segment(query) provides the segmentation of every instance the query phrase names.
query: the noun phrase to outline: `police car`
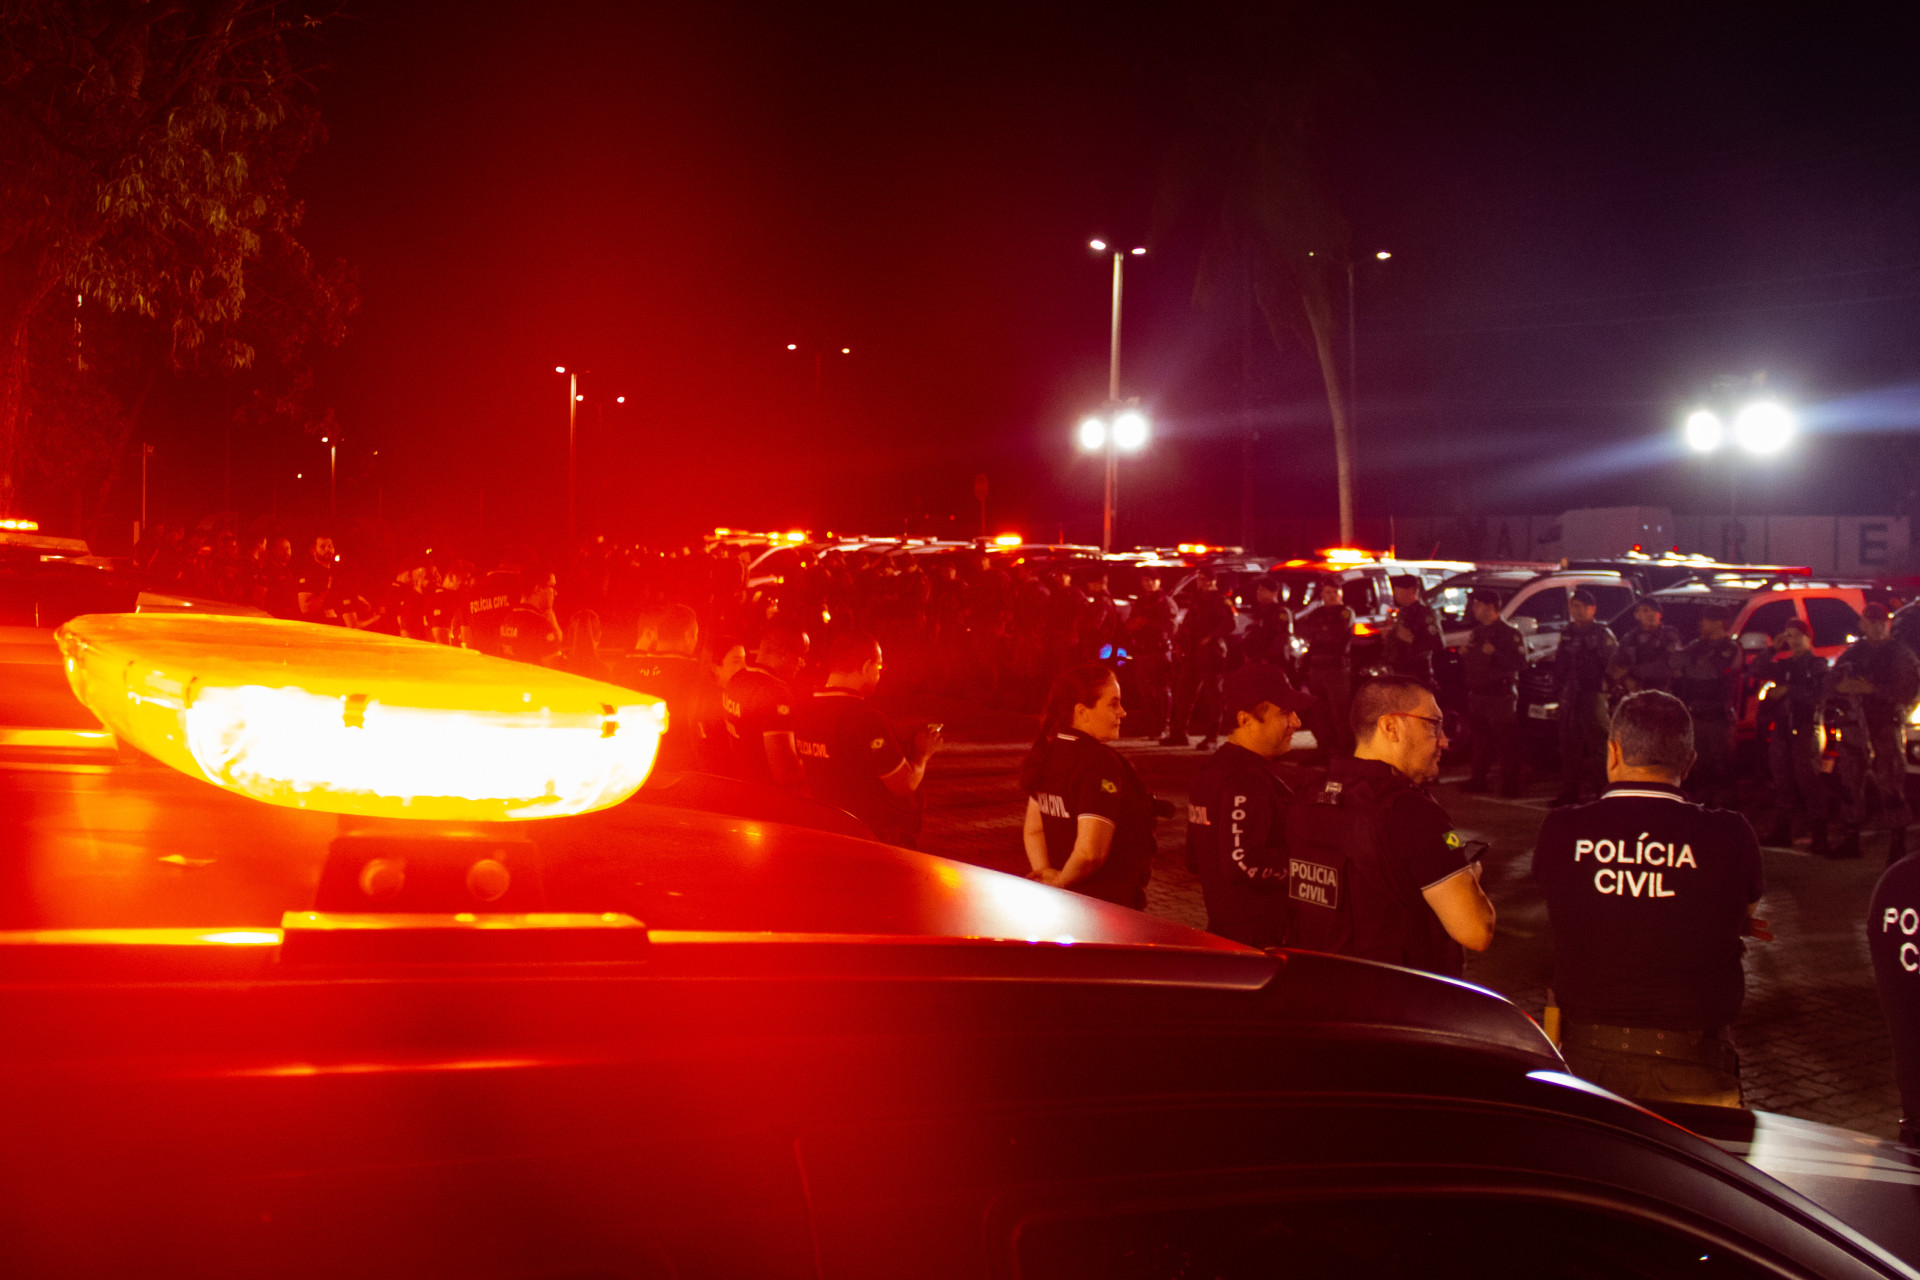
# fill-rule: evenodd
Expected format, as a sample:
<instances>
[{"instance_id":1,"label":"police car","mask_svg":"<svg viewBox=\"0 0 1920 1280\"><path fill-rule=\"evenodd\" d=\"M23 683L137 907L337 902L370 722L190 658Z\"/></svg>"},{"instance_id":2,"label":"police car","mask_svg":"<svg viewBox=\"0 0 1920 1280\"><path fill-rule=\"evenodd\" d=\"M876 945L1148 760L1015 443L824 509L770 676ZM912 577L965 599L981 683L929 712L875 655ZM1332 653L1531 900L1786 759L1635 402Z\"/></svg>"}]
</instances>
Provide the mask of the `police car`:
<instances>
[{"instance_id":1,"label":"police car","mask_svg":"<svg viewBox=\"0 0 1920 1280\"><path fill-rule=\"evenodd\" d=\"M118 745L21 748L0 761L0 1026L0 1200L8 1276L228 1275L525 1277L1403 1275L1916 1277L1915 1167L1894 1149L1819 1126L1731 1112L1717 1143L1573 1079L1538 1028L1504 999L1463 983L1312 953L1258 951L1067 892L867 841L652 805L635 796L662 724L657 703L620 689L460 651L291 622L88 616L60 632L62 669Z\"/></svg>"}]
</instances>

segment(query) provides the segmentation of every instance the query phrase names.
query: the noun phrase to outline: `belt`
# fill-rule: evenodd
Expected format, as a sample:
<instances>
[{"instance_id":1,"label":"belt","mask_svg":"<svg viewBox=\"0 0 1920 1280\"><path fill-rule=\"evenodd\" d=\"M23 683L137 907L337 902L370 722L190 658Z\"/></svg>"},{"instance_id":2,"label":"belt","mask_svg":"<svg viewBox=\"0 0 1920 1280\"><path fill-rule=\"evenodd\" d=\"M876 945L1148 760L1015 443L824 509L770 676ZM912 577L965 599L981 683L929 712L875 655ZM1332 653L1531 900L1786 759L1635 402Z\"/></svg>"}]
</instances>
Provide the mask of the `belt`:
<instances>
[{"instance_id":1,"label":"belt","mask_svg":"<svg viewBox=\"0 0 1920 1280\"><path fill-rule=\"evenodd\" d=\"M1562 1043L1576 1042L1584 1047L1653 1056L1697 1060L1702 1049L1730 1044L1726 1027L1702 1031L1682 1031L1614 1026L1567 1021L1562 1024Z\"/></svg>"}]
</instances>

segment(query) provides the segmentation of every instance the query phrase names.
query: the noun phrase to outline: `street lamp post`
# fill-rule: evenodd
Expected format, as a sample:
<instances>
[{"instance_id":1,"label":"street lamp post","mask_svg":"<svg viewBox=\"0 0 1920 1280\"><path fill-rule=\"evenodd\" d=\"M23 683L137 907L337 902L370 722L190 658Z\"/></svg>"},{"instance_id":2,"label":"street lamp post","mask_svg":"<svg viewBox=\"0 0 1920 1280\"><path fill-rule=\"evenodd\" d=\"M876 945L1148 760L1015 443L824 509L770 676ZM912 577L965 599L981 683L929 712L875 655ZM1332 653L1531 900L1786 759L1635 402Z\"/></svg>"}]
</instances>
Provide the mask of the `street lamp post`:
<instances>
[{"instance_id":1,"label":"street lamp post","mask_svg":"<svg viewBox=\"0 0 1920 1280\"><path fill-rule=\"evenodd\" d=\"M321 443L329 445L329 523L334 522L337 518L337 463L338 441L330 437L321 437Z\"/></svg>"},{"instance_id":2,"label":"street lamp post","mask_svg":"<svg viewBox=\"0 0 1920 1280\"><path fill-rule=\"evenodd\" d=\"M1105 476L1102 546L1103 552L1111 552L1116 501L1117 459L1120 452L1136 453L1146 445L1149 433L1149 421L1137 408L1127 407L1105 417L1092 415L1081 422L1077 435L1080 446L1090 452L1100 452L1103 456Z\"/></svg>"},{"instance_id":3,"label":"street lamp post","mask_svg":"<svg viewBox=\"0 0 1920 1280\"><path fill-rule=\"evenodd\" d=\"M1101 423L1101 437L1104 442L1105 495L1104 499L1102 545L1103 552L1111 552L1117 478L1117 447L1139 448L1145 444L1146 419L1135 411L1121 411L1120 384L1121 326L1124 263L1127 256L1144 256L1146 249L1134 246L1130 251L1111 250L1113 262L1108 412L1114 416L1111 423ZM1133 446L1118 445L1120 418L1129 416L1138 421L1139 439ZM1096 252L1109 252L1109 247L1103 240L1093 239L1089 246ZM1088 424L1099 420L1090 418L1082 426L1081 437L1083 446L1087 446Z\"/></svg>"},{"instance_id":4,"label":"street lamp post","mask_svg":"<svg viewBox=\"0 0 1920 1280\"><path fill-rule=\"evenodd\" d=\"M569 543L576 537L576 433L577 405L582 398L579 389L579 371L570 372L565 366L556 366L556 373L569 374L568 403L567 523Z\"/></svg>"}]
</instances>

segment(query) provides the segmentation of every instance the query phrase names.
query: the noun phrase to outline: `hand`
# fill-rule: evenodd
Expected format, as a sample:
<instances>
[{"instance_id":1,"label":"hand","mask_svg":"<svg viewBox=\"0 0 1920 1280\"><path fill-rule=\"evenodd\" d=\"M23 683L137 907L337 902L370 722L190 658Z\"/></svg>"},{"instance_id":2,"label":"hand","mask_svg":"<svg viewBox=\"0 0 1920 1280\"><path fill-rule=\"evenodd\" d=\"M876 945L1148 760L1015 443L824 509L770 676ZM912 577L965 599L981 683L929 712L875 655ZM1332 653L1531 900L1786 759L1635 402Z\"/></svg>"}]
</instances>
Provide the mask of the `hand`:
<instances>
[{"instance_id":1,"label":"hand","mask_svg":"<svg viewBox=\"0 0 1920 1280\"><path fill-rule=\"evenodd\" d=\"M1036 880L1043 884L1057 887L1060 882L1058 870L1048 866L1030 872L1029 878Z\"/></svg>"},{"instance_id":2,"label":"hand","mask_svg":"<svg viewBox=\"0 0 1920 1280\"><path fill-rule=\"evenodd\" d=\"M1742 929L1742 933L1758 940L1771 942L1775 940L1768 921L1750 916L1745 922Z\"/></svg>"},{"instance_id":3,"label":"hand","mask_svg":"<svg viewBox=\"0 0 1920 1280\"><path fill-rule=\"evenodd\" d=\"M1415 638L1411 630L1404 625L1397 625L1394 631L1395 637L1403 643L1412 643Z\"/></svg>"},{"instance_id":4,"label":"hand","mask_svg":"<svg viewBox=\"0 0 1920 1280\"><path fill-rule=\"evenodd\" d=\"M914 749L918 761L923 763L944 745L944 738L938 727L929 724L916 732L914 739Z\"/></svg>"}]
</instances>

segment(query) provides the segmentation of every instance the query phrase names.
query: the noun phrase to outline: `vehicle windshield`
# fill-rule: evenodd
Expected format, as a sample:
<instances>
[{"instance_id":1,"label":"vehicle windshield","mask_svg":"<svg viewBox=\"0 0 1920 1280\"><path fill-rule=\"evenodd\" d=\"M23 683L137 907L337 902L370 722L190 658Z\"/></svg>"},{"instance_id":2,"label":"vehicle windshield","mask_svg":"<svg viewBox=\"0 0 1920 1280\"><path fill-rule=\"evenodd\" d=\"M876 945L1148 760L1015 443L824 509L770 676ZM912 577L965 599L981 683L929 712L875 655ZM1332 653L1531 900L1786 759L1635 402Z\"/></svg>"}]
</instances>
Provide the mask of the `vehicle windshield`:
<instances>
[{"instance_id":1,"label":"vehicle windshield","mask_svg":"<svg viewBox=\"0 0 1920 1280\"><path fill-rule=\"evenodd\" d=\"M1281 603L1291 610L1297 613L1317 602L1320 588L1323 583L1334 581L1333 575L1320 571L1296 570L1278 570L1269 575L1283 585Z\"/></svg>"},{"instance_id":2,"label":"vehicle windshield","mask_svg":"<svg viewBox=\"0 0 1920 1280\"><path fill-rule=\"evenodd\" d=\"M1439 611L1444 627L1455 628L1471 625L1468 616L1468 602L1470 593L1477 590L1494 592L1498 597L1502 610L1518 590L1520 584L1449 580L1429 592L1426 597L1427 602Z\"/></svg>"},{"instance_id":3,"label":"vehicle windshield","mask_svg":"<svg viewBox=\"0 0 1920 1280\"><path fill-rule=\"evenodd\" d=\"M1690 642L1699 636L1701 618L1706 609L1715 606L1726 608L1732 616L1737 617L1744 601L1736 596L1713 597L1702 595L1679 598L1662 595L1660 599L1662 603L1662 623L1678 632L1683 641ZM1622 631L1635 624L1631 611L1615 628Z\"/></svg>"}]
</instances>

